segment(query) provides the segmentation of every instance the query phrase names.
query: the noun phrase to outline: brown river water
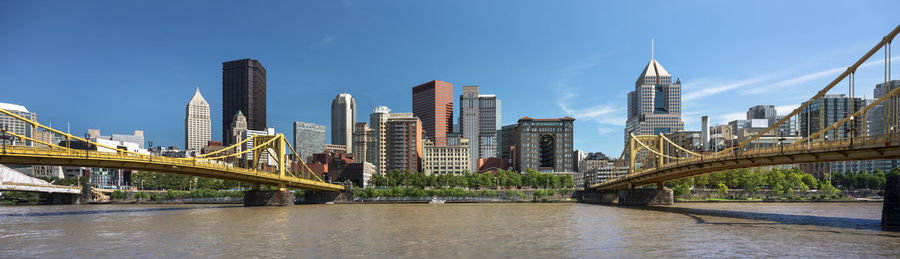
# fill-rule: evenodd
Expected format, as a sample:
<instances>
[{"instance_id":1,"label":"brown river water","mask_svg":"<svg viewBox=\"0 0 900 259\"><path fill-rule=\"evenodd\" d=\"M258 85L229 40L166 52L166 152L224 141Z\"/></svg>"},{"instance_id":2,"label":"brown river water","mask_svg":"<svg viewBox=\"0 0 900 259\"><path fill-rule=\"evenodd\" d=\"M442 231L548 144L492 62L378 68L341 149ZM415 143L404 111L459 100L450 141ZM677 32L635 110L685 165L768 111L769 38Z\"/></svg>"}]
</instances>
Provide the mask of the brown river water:
<instances>
[{"instance_id":1,"label":"brown river water","mask_svg":"<svg viewBox=\"0 0 900 259\"><path fill-rule=\"evenodd\" d=\"M0 206L0 258L94 258L98 257L183 258L207 257L372 258L504 258L687 257L881 257L900 258L900 230L882 229L879 224L882 203L682 203L671 206L627 207L566 203L523 204L374 204L300 205L292 207L243 207L238 205L103 205L29 206Z\"/></svg>"}]
</instances>

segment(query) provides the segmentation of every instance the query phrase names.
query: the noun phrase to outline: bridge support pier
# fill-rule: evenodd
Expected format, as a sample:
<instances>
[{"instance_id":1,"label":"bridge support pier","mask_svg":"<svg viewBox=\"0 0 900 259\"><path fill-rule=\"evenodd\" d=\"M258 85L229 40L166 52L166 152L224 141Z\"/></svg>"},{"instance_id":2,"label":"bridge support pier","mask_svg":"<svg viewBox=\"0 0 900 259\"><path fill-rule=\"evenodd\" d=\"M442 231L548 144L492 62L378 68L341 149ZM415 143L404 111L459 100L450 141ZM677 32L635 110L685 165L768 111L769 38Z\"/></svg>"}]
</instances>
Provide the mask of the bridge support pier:
<instances>
[{"instance_id":1,"label":"bridge support pier","mask_svg":"<svg viewBox=\"0 0 900 259\"><path fill-rule=\"evenodd\" d=\"M615 204L618 200L618 191L599 191L587 190L582 192L581 198L581 202L589 203L604 204Z\"/></svg>"},{"instance_id":2,"label":"bridge support pier","mask_svg":"<svg viewBox=\"0 0 900 259\"><path fill-rule=\"evenodd\" d=\"M81 204L82 198L82 194L54 193L49 193L44 201L44 204L51 204L55 205L66 204Z\"/></svg>"},{"instance_id":3,"label":"bridge support pier","mask_svg":"<svg viewBox=\"0 0 900 259\"><path fill-rule=\"evenodd\" d=\"M621 205L631 206L636 205L670 205L674 204L674 198L672 189L626 189L618 191L618 204Z\"/></svg>"},{"instance_id":4,"label":"bridge support pier","mask_svg":"<svg viewBox=\"0 0 900 259\"><path fill-rule=\"evenodd\" d=\"M249 190L244 192L244 206L293 206L295 201L292 193L288 190Z\"/></svg>"},{"instance_id":5,"label":"bridge support pier","mask_svg":"<svg viewBox=\"0 0 900 259\"><path fill-rule=\"evenodd\" d=\"M886 175L886 181L884 193L884 198L881 224L887 226L900 226L900 174L891 172Z\"/></svg>"}]
</instances>

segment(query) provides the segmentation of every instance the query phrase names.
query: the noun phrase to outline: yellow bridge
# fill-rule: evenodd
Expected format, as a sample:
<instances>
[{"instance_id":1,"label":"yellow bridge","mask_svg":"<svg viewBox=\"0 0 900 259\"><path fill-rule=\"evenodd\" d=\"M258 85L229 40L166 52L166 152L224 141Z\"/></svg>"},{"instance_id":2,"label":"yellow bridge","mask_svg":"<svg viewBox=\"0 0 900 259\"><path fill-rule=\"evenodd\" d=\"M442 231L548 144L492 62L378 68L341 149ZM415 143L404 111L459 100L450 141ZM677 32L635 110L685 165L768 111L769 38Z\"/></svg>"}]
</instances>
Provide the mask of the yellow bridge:
<instances>
[{"instance_id":1,"label":"yellow bridge","mask_svg":"<svg viewBox=\"0 0 900 259\"><path fill-rule=\"evenodd\" d=\"M628 171L623 176L592 185L590 189L602 191L629 189L644 185L655 185L662 190L663 182L731 169L790 164L856 160L895 159L900 158L900 135L898 131L898 118L900 114L900 87L890 85L891 42L900 31L898 25L876 45L840 75L806 102L766 129L729 148L716 152L702 152L689 150L676 144L663 135L628 135L626 145L612 172ZM822 106L821 101L830 90L846 79L850 98L855 94L855 71L881 49L884 53L884 73L885 87L891 91L858 111L848 104L847 117L830 125L824 125L824 117L817 119L819 131L801 138L796 130L792 136L777 132L781 125L792 120L799 126L801 116L811 104L816 103ZM873 135L868 132L867 118L870 110L880 106L884 114L875 114L884 123L883 132ZM770 141L762 145L764 137ZM818 116L825 116L821 109Z\"/></svg>"},{"instance_id":2,"label":"yellow bridge","mask_svg":"<svg viewBox=\"0 0 900 259\"><path fill-rule=\"evenodd\" d=\"M30 137L5 131L6 135L33 142L35 146L11 145L3 145L3 149L0 153L0 164L19 164L110 168L159 172L239 181L252 184L257 188L261 185L278 186L282 191L286 188L296 188L317 191L344 191L344 186L325 182L307 166L288 143L283 134L271 136L253 136L221 150L195 157L177 158L150 155L108 146L53 129L0 108L0 113L25 122L32 130L43 129L62 137L63 141L59 143L51 143ZM77 149L71 147L74 142L94 148ZM250 140L254 147L242 151L242 147ZM260 161L274 160L276 166L270 167ZM243 161L244 166L235 166L235 162ZM292 165L299 165L300 170L292 170ZM294 153L286 153L286 146Z\"/></svg>"}]
</instances>

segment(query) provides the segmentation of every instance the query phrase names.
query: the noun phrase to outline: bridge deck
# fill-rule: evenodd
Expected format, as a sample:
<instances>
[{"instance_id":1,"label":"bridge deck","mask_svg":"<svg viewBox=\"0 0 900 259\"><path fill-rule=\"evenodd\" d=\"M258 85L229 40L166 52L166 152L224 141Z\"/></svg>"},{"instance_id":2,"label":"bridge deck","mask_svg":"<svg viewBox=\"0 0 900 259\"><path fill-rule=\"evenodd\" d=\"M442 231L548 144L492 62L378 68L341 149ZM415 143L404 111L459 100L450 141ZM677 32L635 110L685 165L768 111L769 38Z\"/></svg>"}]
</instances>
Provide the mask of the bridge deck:
<instances>
[{"instance_id":1,"label":"bridge deck","mask_svg":"<svg viewBox=\"0 0 900 259\"><path fill-rule=\"evenodd\" d=\"M0 163L9 164L20 164L66 166L112 168L134 170L142 170L205 177L271 185L283 184L287 187L319 191L338 191L343 190L344 186L290 176L283 176L273 173L236 167L219 161L213 160L190 158L174 158L145 155L141 156L128 153L121 153L75 150L62 150L55 148L8 146L0 155Z\"/></svg>"},{"instance_id":2,"label":"bridge deck","mask_svg":"<svg viewBox=\"0 0 900 259\"><path fill-rule=\"evenodd\" d=\"M736 150L726 154L714 154L701 156L670 162L659 168L652 168L619 178L593 185L590 189L603 190L616 190L668 181L731 169L746 168L773 165L804 163L858 160L897 159L900 155L900 136L889 136L872 138L860 137L852 140L846 139L823 142L801 143L783 146L756 149L745 151Z\"/></svg>"}]
</instances>

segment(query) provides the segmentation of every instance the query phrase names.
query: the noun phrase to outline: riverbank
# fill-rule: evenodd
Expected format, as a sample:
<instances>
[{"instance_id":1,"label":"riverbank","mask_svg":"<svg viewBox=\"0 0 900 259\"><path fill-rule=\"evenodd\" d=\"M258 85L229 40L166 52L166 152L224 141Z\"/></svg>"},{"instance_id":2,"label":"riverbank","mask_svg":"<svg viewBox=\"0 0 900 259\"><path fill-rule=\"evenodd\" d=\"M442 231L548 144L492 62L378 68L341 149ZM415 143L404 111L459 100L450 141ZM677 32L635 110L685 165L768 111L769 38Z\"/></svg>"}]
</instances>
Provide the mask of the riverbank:
<instances>
[{"instance_id":1,"label":"riverbank","mask_svg":"<svg viewBox=\"0 0 900 259\"><path fill-rule=\"evenodd\" d=\"M862 200L852 199L820 200L798 200L776 199L702 199L684 199L676 198L675 203L879 203L883 202L883 199L866 199Z\"/></svg>"}]
</instances>

